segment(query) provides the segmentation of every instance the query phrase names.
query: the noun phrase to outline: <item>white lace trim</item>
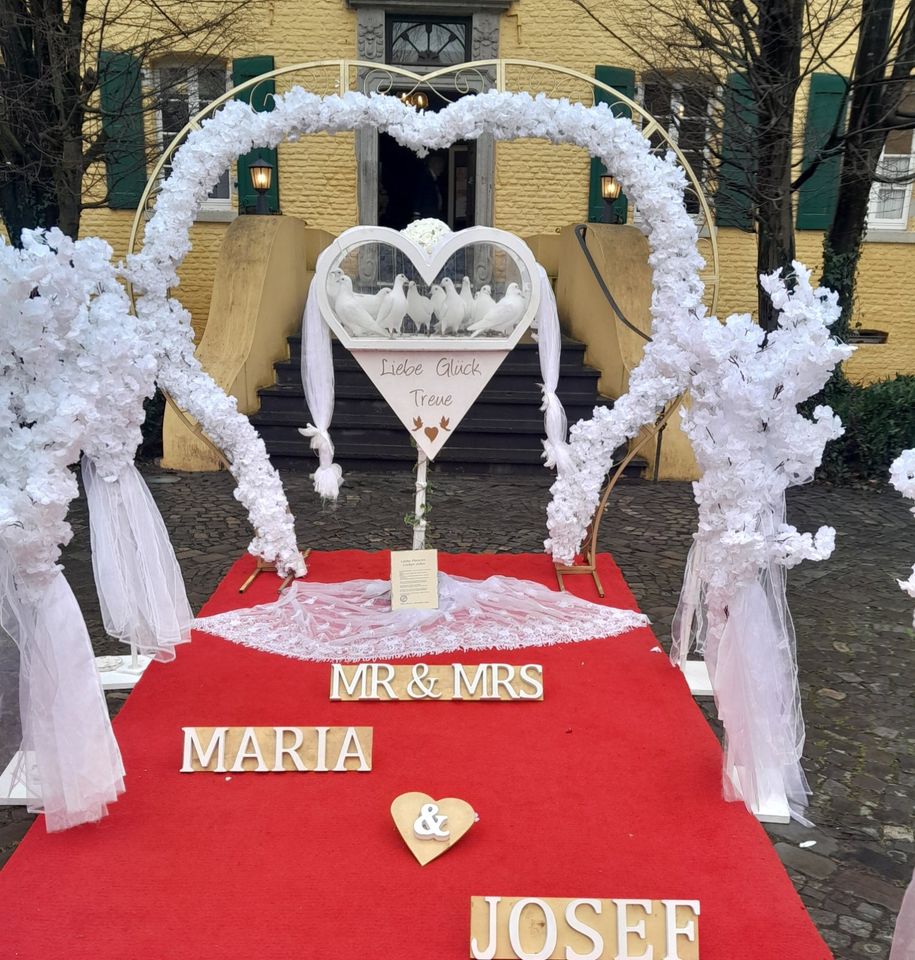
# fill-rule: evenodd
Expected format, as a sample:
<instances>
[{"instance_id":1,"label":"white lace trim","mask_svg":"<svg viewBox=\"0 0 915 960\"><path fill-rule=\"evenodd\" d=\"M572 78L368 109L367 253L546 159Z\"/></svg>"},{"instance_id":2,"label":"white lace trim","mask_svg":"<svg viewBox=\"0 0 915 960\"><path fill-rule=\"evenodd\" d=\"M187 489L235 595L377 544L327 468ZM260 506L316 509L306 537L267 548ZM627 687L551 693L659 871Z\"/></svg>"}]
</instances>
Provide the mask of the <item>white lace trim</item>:
<instances>
[{"instance_id":1,"label":"white lace trim","mask_svg":"<svg viewBox=\"0 0 915 960\"><path fill-rule=\"evenodd\" d=\"M498 576L481 581L439 574L439 610L391 610L388 580L359 580L337 583L297 582L276 602L196 619L195 628L239 644L301 660L326 661L384 660L465 650L506 649L553 645L613 636L650 624L648 618L639 612L595 604L566 593L554 591L534 582Z\"/></svg>"}]
</instances>

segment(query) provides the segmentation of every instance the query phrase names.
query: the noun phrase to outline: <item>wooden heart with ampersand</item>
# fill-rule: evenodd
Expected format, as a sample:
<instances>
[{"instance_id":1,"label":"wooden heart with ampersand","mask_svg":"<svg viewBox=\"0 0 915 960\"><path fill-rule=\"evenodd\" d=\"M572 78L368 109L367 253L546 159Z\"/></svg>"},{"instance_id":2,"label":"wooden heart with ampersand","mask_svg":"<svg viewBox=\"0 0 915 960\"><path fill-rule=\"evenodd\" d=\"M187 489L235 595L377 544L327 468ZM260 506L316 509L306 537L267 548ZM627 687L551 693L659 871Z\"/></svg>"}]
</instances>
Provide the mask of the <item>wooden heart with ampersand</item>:
<instances>
[{"instance_id":1,"label":"wooden heart with ampersand","mask_svg":"<svg viewBox=\"0 0 915 960\"><path fill-rule=\"evenodd\" d=\"M409 792L396 797L391 806L391 813L395 824L405 843L421 865L425 865L448 850L464 836L476 820L476 813L466 801L455 798L434 799L428 795L420 792Z\"/></svg>"}]
</instances>

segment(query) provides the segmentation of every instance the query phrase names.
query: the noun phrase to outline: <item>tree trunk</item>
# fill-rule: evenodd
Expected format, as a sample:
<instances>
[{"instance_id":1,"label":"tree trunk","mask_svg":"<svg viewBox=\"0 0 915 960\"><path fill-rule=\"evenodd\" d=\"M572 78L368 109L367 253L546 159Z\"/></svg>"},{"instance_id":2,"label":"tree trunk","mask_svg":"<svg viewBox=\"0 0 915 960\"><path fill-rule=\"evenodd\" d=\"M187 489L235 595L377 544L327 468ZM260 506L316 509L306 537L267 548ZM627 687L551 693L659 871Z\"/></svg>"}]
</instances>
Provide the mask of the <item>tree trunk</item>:
<instances>
[{"instance_id":1,"label":"tree trunk","mask_svg":"<svg viewBox=\"0 0 915 960\"><path fill-rule=\"evenodd\" d=\"M795 99L800 80L800 63L804 0L771 0L759 6L759 49L751 65L750 80L756 95L758 118L757 222L758 226L757 275L788 267L795 256L795 242L791 193L791 158ZM767 331L776 329L777 317L768 295L758 287L758 313L760 325Z\"/></svg>"},{"instance_id":2,"label":"tree trunk","mask_svg":"<svg viewBox=\"0 0 915 960\"><path fill-rule=\"evenodd\" d=\"M22 177L15 174L5 176L0 184L0 214L11 242L16 246L21 246L20 236L23 229L31 229L58 225L60 213L53 187L53 179L49 170L44 185L38 183L31 177Z\"/></svg>"},{"instance_id":3,"label":"tree trunk","mask_svg":"<svg viewBox=\"0 0 915 960\"><path fill-rule=\"evenodd\" d=\"M848 121L848 133L843 146L841 171L836 213L824 239L822 284L838 292L842 313L832 332L841 339L847 339L854 310L856 276L865 234L870 193L885 140L905 93L915 41L915 6L910 4L900 34L892 69L887 73L892 58L890 49L894 7L894 0L864 0L854 68L854 83Z\"/></svg>"}]
</instances>

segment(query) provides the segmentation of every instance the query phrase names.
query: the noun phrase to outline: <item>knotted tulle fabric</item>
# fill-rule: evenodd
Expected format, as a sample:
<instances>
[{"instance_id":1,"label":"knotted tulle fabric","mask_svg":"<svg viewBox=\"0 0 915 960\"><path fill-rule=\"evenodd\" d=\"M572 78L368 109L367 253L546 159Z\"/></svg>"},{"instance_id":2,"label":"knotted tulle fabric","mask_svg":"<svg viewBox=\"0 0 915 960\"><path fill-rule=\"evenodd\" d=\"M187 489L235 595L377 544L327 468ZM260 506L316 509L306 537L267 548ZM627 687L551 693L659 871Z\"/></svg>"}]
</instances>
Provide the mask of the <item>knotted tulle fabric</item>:
<instances>
[{"instance_id":1,"label":"knotted tulle fabric","mask_svg":"<svg viewBox=\"0 0 915 960\"><path fill-rule=\"evenodd\" d=\"M319 457L319 465L312 476L315 491L325 500L337 500L342 479L342 469L334 460L334 448L329 432L334 409L334 391L335 379L330 328L323 320L318 303L318 285L314 278L310 285L303 317L301 336L301 379L312 421L299 430ZM333 258L335 252L329 247L319 255L316 267L316 276L321 273L325 261Z\"/></svg>"},{"instance_id":2,"label":"knotted tulle fabric","mask_svg":"<svg viewBox=\"0 0 915 960\"><path fill-rule=\"evenodd\" d=\"M79 606L62 572L55 573L44 588L25 596L19 591L8 553L0 550L0 627L16 644L19 654L19 704L21 720L21 752L13 781L23 784L29 797L39 798L28 806L31 812L44 812L48 831L56 831L100 819L124 788L124 770L99 681L90 640Z\"/></svg>"},{"instance_id":3,"label":"knotted tulle fabric","mask_svg":"<svg viewBox=\"0 0 915 960\"><path fill-rule=\"evenodd\" d=\"M534 582L499 576L480 581L439 573L439 608L435 610L391 610L389 580L359 580L326 584L296 581L280 599L272 603L197 619L196 628L243 645L299 659L320 661L373 660L451 652L457 650L510 649L574 642L617 635L648 624L648 617L636 612L591 603L566 593L554 591Z\"/></svg>"},{"instance_id":4,"label":"knotted tulle fabric","mask_svg":"<svg viewBox=\"0 0 915 960\"><path fill-rule=\"evenodd\" d=\"M82 472L89 508L93 571L106 632L111 636L132 644L142 653L161 660L173 660L175 646L189 640L193 618L180 569L162 517L140 473L132 462L125 465L114 479L102 478L91 458L83 457Z\"/></svg>"},{"instance_id":5,"label":"knotted tulle fabric","mask_svg":"<svg viewBox=\"0 0 915 960\"><path fill-rule=\"evenodd\" d=\"M713 592L703 578L708 575L702 543L697 540L690 551L678 606L673 623L672 662L681 667L692 645L705 657L719 715L725 729L723 793L728 800L743 800L751 810L759 810L772 800L787 801L793 818L809 826L809 822L803 815L810 791L801 764L805 735L798 679L795 632L786 597L785 568L771 559L758 573L756 579L743 585L724 603L710 600ZM759 530L772 541L786 518L784 496L779 504L759 518Z\"/></svg>"},{"instance_id":6,"label":"knotted tulle fabric","mask_svg":"<svg viewBox=\"0 0 915 960\"><path fill-rule=\"evenodd\" d=\"M543 443L545 467L556 469L559 476L566 476L573 467L567 440L568 431L567 418L562 404L556 392L559 379L561 352L561 332L556 301L549 278L543 267L538 264L538 277L540 296L536 319L538 350L542 379L542 406L546 438Z\"/></svg>"}]
</instances>

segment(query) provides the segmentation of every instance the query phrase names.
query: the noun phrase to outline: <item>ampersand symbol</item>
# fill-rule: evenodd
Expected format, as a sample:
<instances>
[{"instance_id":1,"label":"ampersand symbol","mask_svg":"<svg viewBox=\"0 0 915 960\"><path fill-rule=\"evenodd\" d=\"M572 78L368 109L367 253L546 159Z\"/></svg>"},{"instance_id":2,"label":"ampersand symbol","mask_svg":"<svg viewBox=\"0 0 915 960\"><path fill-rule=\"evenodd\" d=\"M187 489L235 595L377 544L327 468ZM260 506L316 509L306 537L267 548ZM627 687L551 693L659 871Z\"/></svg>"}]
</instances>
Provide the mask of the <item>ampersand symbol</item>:
<instances>
[{"instance_id":1,"label":"ampersand symbol","mask_svg":"<svg viewBox=\"0 0 915 960\"><path fill-rule=\"evenodd\" d=\"M432 698L437 700L442 695L435 692L435 687L438 681L436 677L429 677L429 666L425 664L418 664L413 667L411 680L407 684L407 695L414 699ZM428 678L428 683L424 682Z\"/></svg>"},{"instance_id":2,"label":"ampersand symbol","mask_svg":"<svg viewBox=\"0 0 915 960\"><path fill-rule=\"evenodd\" d=\"M441 829L447 820L447 816L438 814L438 804L430 803L422 806L420 810L420 815L413 825L414 834L420 839L435 839L441 841L449 840L450 831Z\"/></svg>"}]
</instances>

